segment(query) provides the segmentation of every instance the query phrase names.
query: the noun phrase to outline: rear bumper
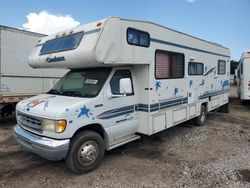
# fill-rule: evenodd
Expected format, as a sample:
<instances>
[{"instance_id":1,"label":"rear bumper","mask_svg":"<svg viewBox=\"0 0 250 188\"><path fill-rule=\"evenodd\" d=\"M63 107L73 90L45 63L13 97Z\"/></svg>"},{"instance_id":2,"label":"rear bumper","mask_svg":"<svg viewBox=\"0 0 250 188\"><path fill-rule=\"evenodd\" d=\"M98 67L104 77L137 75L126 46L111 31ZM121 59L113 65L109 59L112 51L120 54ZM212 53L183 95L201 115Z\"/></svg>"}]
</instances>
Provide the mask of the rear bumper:
<instances>
[{"instance_id":1,"label":"rear bumper","mask_svg":"<svg viewBox=\"0 0 250 188\"><path fill-rule=\"evenodd\" d=\"M17 124L14 128L13 130L13 134L18 143L21 145L27 150L37 154L40 156L49 160L56 161L61 160L65 158L68 152L70 141L70 139L58 140L53 139L39 136L26 131L23 129Z\"/></svg>"}]
</instances>

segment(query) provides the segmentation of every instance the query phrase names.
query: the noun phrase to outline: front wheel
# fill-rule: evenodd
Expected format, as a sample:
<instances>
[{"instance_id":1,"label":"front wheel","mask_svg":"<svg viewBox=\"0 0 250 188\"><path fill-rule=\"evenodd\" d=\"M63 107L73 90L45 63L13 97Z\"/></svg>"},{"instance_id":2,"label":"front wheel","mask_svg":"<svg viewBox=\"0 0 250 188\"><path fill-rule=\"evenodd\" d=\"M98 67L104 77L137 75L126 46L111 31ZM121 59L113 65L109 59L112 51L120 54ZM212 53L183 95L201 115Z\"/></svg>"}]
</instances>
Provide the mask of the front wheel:
<instances>
[{"instance_id":1,"label":"front wheel","mask_svg":"<svg viewBox=\"0 0 250 188\"><path fill-rule=\"evenodd\" d=\"M205 105L201 105L200 115L194 119L194 125L198 126L202 126L205 125L207 118L207 113L206 106Z\"/></svg>"},{"instance_id":2,"label":"front wheel","mask_svg":"<svg viewBox=\"0 0 250 188\"><path fill-rule=\"evenodd\" d=\"M71 142L68 154L65 160L66 164L67 167L73 172L77 174L86 173L95 170L99 165L104 155L105 149L104 141L102 137L98 134L96 132L90 131L83 131L75 136Z\"/></svg>"}]
</instances>

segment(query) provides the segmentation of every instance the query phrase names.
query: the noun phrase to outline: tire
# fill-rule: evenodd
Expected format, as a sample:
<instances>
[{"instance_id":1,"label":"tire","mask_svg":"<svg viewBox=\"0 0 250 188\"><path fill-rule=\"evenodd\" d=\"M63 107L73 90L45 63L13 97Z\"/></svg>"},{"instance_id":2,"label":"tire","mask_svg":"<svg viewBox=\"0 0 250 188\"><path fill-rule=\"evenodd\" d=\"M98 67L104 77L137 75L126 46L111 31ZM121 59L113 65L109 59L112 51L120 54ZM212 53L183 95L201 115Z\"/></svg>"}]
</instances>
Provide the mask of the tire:
<instances>
[{"instance_id":1,"label":"tire","mask_svg":"<svg viewBox=\"0 0 250 188\"><path fill-rule=\"evenodd\" d=\"M92 131L83 131L75 136L72 141L70 145L69 151L65 160L66 165L69 169L71 171L74 173L78 174L87 173L94 170L98 167L101 162L104 155L105 150L105 146L103 138L97 133Z\"/></svg>"},{"instance_id":2,"label":"tire","mask_svg":"<svg viewBox=\"0 0 250 188\"><path fill-rule=\"evenodd\" d=\"M246 105L246 100L242 99L240 99L240 101L242 105Z\"/></svg>"},{"instance_id":3,"label":"tire","mask_svg":"<svg viewBox=\"0 0 250 188\"><path fill-rule=\"evenodd\" d=\"M228 103L224 105L223 104L224 112L225 113L229 113L230 109L229 111L229 103Z\"/></svg>"},{"instance_id":4,"label":"tire","mask_svg":"<svg viewBox=\"0 0 250 188\"><path fill-rule=\"evenodd\" d=\"M197 126L201 126L205 125L207 118L207 111L205 105L201 105L200 115L198 117L194 118L194 125Z\"/></svg>"},{"instance_id":5,"label":"tire","mask_svg":"<svg viewBox=\"0 0 250 188\"><path fill-rule=\"evenodd\" d=\"M238 97L241 101L241 95L239 91L238 93Z\"/></svg>"}]
</instances>

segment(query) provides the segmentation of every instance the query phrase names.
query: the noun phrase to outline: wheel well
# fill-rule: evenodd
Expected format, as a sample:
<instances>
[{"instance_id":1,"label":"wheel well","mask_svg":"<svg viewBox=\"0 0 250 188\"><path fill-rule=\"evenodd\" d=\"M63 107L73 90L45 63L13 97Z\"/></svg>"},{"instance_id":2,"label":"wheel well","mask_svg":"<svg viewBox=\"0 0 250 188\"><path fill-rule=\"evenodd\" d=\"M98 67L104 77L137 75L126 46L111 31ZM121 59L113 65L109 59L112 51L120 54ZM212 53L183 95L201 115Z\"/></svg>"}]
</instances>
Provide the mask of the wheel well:
<instances>
[{"instance_id":1,"label":"wheel well","mask_svg":"<svg viewBox=\"0 0 250 188\"><path fill-rule=\"evenodd\" d=\"M207 112L208 110L208 102L205 102L200 105L203 106L201 105L205 106Z\"/></svg>"},{"instance_id":2,"label":"wheel well","mask_svg":"<svg viewBox=\"0 0 250 188\"><path fill-rule=\"evenodd\" d=\"M1 115L3 116L8 115L12 115L15 111L15 109L16 103L7 103L9 104L5 104L1 105L0 112Z\"/></svg>"},{"instance_id":3,"label":"wheel well","mask_svg":"<svg viewBox=\"0 0 250 188\"><path fill-rule=\"evenodd\" d=\"M92 131L98 133L103 139L105 143L107 149L108 143L108 137L105 131L101 125L99 124L90 124L88 125L87 125L79 129L74 133L73 137L79 133L86 130Z\"/></svg>"}]
</instances>

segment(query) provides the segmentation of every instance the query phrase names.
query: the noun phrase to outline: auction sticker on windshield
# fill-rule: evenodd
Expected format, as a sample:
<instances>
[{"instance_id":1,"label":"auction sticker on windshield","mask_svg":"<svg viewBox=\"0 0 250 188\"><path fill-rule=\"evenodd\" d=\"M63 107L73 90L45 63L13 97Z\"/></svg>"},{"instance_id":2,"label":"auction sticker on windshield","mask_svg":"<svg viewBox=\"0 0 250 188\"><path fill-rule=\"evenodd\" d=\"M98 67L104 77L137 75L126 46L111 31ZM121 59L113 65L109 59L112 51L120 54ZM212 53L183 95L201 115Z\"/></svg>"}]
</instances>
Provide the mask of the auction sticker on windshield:
<instances>
[{"instance_id":1,"label":"auction sticker on windshield","mask_svg":"<svg viewBox=\"0 0 250 188\"><path fill-rule=\"evenodd\" d=\"M85 84L97 84L98 80L90 79L86 79L85 82Z\"/></svg>"}]
</instances>

